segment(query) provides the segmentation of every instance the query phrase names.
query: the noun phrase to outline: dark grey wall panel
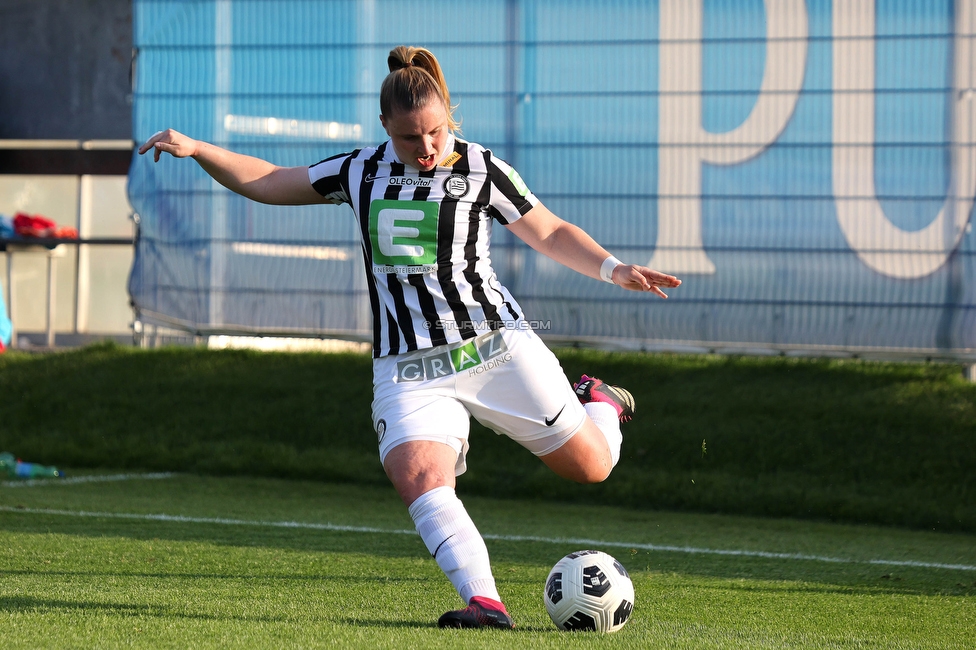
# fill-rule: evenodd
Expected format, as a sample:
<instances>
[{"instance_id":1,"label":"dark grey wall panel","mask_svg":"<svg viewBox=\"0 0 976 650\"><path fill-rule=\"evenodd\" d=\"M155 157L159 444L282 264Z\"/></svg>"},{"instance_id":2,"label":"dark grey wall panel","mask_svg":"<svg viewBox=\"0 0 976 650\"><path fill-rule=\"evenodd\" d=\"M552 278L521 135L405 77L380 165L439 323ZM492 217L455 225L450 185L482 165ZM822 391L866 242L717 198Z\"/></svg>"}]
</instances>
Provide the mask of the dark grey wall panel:
<instances>
[{"instance_id":1,"label":"dark grey wall panel","mask_svg":"<svg viewBox=\"0 0 976 650\"><path fill-rule=\"evenodd\" d=\"M0 0L0 139L125 139L131 137L131 112L129 75L132 46L132 0Z\"/></svg>"}]
</instances>

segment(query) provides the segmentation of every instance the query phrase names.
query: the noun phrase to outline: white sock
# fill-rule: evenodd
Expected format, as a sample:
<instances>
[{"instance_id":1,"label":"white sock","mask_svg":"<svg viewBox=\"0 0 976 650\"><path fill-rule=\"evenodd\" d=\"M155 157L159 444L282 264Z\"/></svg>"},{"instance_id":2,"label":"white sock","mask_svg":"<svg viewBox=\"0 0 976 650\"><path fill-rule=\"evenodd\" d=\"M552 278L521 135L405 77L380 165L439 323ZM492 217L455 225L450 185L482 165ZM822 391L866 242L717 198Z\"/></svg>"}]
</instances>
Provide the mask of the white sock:
<instances>
[{"instance_id":1,"label":"white sock","mask_svg":"<svg viewBox=\"0 0 976 650\"><path fill-rule=\"evenodd\" d=\"M616 409L611 404L594 401L583 405L586 412L590 418L597 426L606 438L611 454L612 466L616 465L619 460L622 441L622 435L620 429L620 424Z\"/></svg>"},{"instance_id":2,"label":"white sock","mask_svg":"<svg viewBox=\"0 0 976 650\"><path fill-rule=\"evenodd\" d=\"M467 605L473 596L487 597L501 602L491 571L487 548L481 535L452 488L444 486L426 492L413 502L408 509L418 532L432 555Z\"/></svg>"}]
</instances>

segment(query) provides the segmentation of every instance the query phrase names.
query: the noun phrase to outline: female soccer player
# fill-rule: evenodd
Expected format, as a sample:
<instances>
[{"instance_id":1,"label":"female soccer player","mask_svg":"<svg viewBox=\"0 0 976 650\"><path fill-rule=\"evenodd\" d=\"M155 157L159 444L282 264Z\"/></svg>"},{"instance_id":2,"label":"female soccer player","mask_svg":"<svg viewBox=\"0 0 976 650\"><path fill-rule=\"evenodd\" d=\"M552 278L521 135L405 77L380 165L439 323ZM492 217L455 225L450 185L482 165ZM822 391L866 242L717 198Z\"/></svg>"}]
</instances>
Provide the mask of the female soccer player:
<instances>
[{"instance_id":1,"label":"female soccer player","mask_svg":"<svg viewBox=\"0 0 976 650\"><path fill-rule=\"evenodd\" d=\"M390 139L383 144L334 156L308 167L283 168L259 159L237 154L169 130L155 134L138 151L194 158L218 183L252 200L272 204L349 203L359 221L373 318L374 396L372 415L384 469L406 506L424 542L467 606L440 616L440 627L514 627L496 588L485 543L455 492L455 478L464 472L471 417L524 446L561 477L583 483L603 482L620 456L620 422L633 416L634 402L630 392L585 375L571 387L555 357L529 327L518 304L498 280L488 259L491 221L499 222L537 251L585 275L635 291L648 291L666 299L661 287L678 287L679 279L638 265L622 264L582 230L551 213L529 190L516 171L480 145L460 139L445 78L434 55L426 49L398 46L388 56L389 73L380 89L380 120Z\"/></svg>"}]
</instances>

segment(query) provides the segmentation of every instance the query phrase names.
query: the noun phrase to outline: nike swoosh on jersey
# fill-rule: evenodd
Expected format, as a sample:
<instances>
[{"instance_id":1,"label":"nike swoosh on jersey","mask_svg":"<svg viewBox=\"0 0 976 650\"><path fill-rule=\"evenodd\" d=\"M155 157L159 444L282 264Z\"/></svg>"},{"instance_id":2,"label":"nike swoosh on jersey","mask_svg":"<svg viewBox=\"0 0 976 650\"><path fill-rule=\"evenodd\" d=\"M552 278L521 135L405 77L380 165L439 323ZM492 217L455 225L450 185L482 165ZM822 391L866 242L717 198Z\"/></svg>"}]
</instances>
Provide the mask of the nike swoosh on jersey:
<instances>
[{"instance_id":1,"label":"nike swoosh on jersey","mask_svg":"<svg viewBox=\"0 0 976 650\"><path fill-rule=\"evenodd\" d=\"M552 418L545 418L545 425L550 428L556 421L558 419L565 408L565 404L556 415Z\"/></svg>"}]
</instances>

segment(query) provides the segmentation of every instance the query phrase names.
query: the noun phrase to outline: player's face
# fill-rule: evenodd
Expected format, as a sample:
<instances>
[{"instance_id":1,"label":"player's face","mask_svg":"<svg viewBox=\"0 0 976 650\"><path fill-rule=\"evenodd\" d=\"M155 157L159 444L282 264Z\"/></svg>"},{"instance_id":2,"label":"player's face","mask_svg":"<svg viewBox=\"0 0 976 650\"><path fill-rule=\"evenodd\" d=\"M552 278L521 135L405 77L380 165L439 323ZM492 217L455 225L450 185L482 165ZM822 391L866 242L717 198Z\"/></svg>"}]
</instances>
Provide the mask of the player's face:
<instances>
[{"instance_id":1,"label":"player's face","mask_svg":"<svg viewBox=\"0 0 976 650\"><path fill-rule=\"evenodd\" d=\"M434 100L423 107L412 111L396 112L389 116L380 115L381 122L389 136L399 159L406 164L421 171L428 171L434 168L444 157L449 132L447 111L442 102Z\"/></svg>"}]
</instances>

